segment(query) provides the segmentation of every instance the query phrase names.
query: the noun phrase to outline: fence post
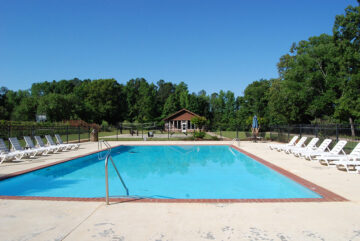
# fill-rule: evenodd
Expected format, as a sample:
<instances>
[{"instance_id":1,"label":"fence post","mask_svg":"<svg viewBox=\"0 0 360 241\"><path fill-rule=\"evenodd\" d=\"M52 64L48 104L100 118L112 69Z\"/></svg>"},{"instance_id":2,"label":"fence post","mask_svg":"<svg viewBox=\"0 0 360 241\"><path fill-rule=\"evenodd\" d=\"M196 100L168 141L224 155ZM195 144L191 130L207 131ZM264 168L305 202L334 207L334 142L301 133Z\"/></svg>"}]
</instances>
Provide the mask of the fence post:
<instances>
[{"instance_id":1,"label":"fence post","mask_svg":"<svg viewBox=\"0 0 360 241\"><path fill-rule=\"evenodd\" d=\"M89 125L88 129L88 133L89 141L90 143L90 135L91 129Z\"/></svg>"},{"instance_id":2,"label":"fence post","mask_svg":"<svg viewBox=\"0 0 360 241\"><path fill-rule=\"evenodd\" d=\"M288 125L288 138L287 142L289 142L290 138L290 125Z\"/></svg>"},{"instance_id":3,"label":"fence post","mask_svg":"<svg viewBox=\"0 0 360 241\"><path fill-rule=\"evenodd\" d=\"M168 139L170 139L170 121L168 121Z\"/></svg>"},{"instance_id":4,"label":"fence post","mask_svg":"<svg viewBox=\"0 0 360 241\"><path fill-rule=\"evenodd\" d=\"M222 139L221 126L220 128L220 135L221 141Z\"/></svg>"},{"instance_id":5,"label":"fence post","mask_svg":"<svg viewBox=\"0 0 360 241\"><path fill-rule=\"evenodd\" d=\"M236 137L238 140L238 127L236 127Z\"/></svg>"},{"instance_id":6,"label":"fence post","mask_svg":"<svg viewBox=\"0 0 360 241\"><path fill-rule=\"evenodd\" d=\"M143 124L141 124L142 134L142 140L143 138Z\"/></svg>"},{"instance_id":7,"label":"fence post","mask_svg":"<svg viewBox=\"0 0 360 241\"><path fill-rule=\"evenodd\" d=\"M68 139L69 135L69 130L68 132L69 127L67 124L66 131L66 140L68 144L69 139L68 141L69 137Z\"/></svg>"},{"instance_id":8,"label":"fence post","mask_svg":"<svg viewBox=\"0 0 360 241\"><path fill-rule=\"evenodd\" d=\"M80 144L80 125L78 128L78 141Z\"/></svg>"},{"instance_id":9,"label":"fence post","mask_svg":"<svg viewBox=\"0 0 360 241\"><path fill-rule=\"evenodd\" d=\"M301 139L302 136L302 127L300 123L299 128L299 133Z\"/></svg>"},{"instance_id":10,"label":"fence post","mask_svg":"<svg viewBox=\"0 0 360 241\"><path fill-rule=\"evenodd\" d=\"M12 137L11 136L11 124L9 124L8 127L8 138ZM9 140L8 143L8 149L11 150L11 145Z\"/></svg>"},{"instance_id":11,"label":"fence post","mask_svg":"<svg viewBox=\"0 0 360 241\"><path fill-rule=\"evenodd\" d=\"M336 124L336 142L340 141L338 140L339 138L338 134L339 136L338 129L338 124Z\"/></svg>"},{"instance_id":12,"label":"fence post","mask_svg":"<svg viewBox=\"0 0 360 241\"><path fill-rule=\"evenodd\" d=\"M117 132L116 139L118 142L118 138L119 130L117 127Z\"/></svg>"}]
</instances>

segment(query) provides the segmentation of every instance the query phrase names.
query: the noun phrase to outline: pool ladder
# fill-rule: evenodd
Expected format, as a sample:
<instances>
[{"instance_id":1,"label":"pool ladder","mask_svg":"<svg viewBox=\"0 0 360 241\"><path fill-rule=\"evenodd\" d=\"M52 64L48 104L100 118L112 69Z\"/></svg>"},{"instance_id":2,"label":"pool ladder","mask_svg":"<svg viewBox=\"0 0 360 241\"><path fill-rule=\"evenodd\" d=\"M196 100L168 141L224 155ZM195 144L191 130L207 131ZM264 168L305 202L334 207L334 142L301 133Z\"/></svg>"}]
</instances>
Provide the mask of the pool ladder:
<instances>
[{"instance_id":1,"label":"pool ladder","mask_svg":"<svg viewBox=\"0 0 360 241\"><path fill-rule=\"evenodd\" d=\"M109 205L109 193L108 176L108 166L109 160L110 160L126 192L126 195L129 196L129 191L117 168L112 158L111 153L111 149L112 151L111 145L107 142L108 141L102 140L98 142L98 149L102 149L102 142L106 146L108 151L106 155L105 162L105 176L106 194L106 204Z\"/></svg>"}]
</instances>

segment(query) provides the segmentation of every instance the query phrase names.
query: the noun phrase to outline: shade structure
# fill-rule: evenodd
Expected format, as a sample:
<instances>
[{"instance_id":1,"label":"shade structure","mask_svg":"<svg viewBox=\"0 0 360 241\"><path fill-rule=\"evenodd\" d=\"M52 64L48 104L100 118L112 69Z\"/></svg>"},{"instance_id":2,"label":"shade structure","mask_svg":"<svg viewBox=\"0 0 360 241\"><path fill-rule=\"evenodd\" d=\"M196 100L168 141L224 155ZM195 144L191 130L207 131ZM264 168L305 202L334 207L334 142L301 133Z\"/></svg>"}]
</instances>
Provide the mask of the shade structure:
<instances>
[{"instance_id":1,"label":"shade structure","mask_svg":"<svg viewBox=\"0 0 360 241\"><path fill-rule=\"evenodd\" d=\"M252 128L259 128L258 120L256 115L254 115L252 123Z\"/></svg>"}]
</instances>

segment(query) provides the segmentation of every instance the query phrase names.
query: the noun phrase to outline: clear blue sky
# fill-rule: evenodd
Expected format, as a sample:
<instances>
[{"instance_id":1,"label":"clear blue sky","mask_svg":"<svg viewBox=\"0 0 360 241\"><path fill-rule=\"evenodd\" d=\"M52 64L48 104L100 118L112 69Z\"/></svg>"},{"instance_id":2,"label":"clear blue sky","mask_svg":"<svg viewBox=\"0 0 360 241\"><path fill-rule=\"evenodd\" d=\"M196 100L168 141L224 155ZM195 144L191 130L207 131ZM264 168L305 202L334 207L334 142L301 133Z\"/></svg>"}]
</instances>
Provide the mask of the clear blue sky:
<instances>
[{"instance_id":1,"label":"clear blue sky","mask_svg":"<svg viewBox=\"0 0 360 241\"><path fill-rule=\"evenodd\" d=\"M344 9L349 5L357 6L357 0L261 0L257 1L223 0L133 0L129 1L113 0L0 0L0 86L5 86L13 90L30 88L32 83L73 78L77 77L81 79L114 78L122 84L132 78L143 77L153 83L161 79L178 83L182 81L188 84L190 92L205 89L208 93L231 89L237 95L242 95L244 89L249 83L262 78L273 78L278 76L276 65L281 55L287 53L292 43L323 33L331 34L335 15L344 13Z\"/></svg>"}]
</instances>

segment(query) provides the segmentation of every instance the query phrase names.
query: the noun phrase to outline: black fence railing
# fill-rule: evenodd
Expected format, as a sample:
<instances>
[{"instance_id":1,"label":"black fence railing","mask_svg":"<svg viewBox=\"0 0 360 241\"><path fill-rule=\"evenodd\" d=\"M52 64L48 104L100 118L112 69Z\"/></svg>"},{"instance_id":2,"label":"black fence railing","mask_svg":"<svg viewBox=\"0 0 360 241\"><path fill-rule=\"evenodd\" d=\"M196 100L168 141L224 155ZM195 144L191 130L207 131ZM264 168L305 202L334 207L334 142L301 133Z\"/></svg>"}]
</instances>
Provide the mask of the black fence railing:
<instances>
[{"instance_id":1,"label":"black fence railing","mask_svg":"<svg viewBox=\"0 0 360 241\"><path fill-rule=\"evenodd\" d=\"M337 124L321 125L307 125L282 125L261 127L257 136L259 139L283 142L288 142L294 135L324 138L330 138L337 141L340 139L345 139L353 141L360 140L360 125L355 125L352 129L350 125ZM183 140L194 139L193 136L192 130L188 130L183 132L179 129L177 130L167 129L165 125L140 123L132 124L127 123L115 127L111 127L104 129L100 132L100 137L116 140L136 139L143 140L144 138L153 137L154 139ZM242 140L252 140L254 136L251 129L251 126L240 126L224 124L205 126L201 129L207 134L204 139L215 140L230 140L236 138Z\"/></svg>"},{"instance_id":2,"label":"black fence railing","mask_svg":"<svg viewBox=\"0 0 360 241\"><path fill-rule=\"evenodd\" d=\"M360 125L354 125L353 127L349 125L339 124L329 124L325 125L286 125L272 126L270 133L270 139L280 141L286 142L290 139L292 135L297 135L301 136L305 135L308 136L312 136L320 138L328 138L335 139L337 142L339 139L354 140L360 140Z\"/></svg>"},{"instance_id":3,"label":"black fence railing","mask_svg":"<svg viewBox=\"0 0 360 241\"><path fill-rule=\"evenodd\" d=\"M54 136L55 134L59 134L64 142L68 143L71 142L81 142L90 140L90 132L93 130L89 127L82 127L60 126L27 126L13 125L15 126L7 125L0 125L0 138L2 138L6 143L9 137L16 137L22 141L24 136L31 136L29 137L39 136L44 137L44 135L49 135Z\"/></svg>"}]
</instances>

